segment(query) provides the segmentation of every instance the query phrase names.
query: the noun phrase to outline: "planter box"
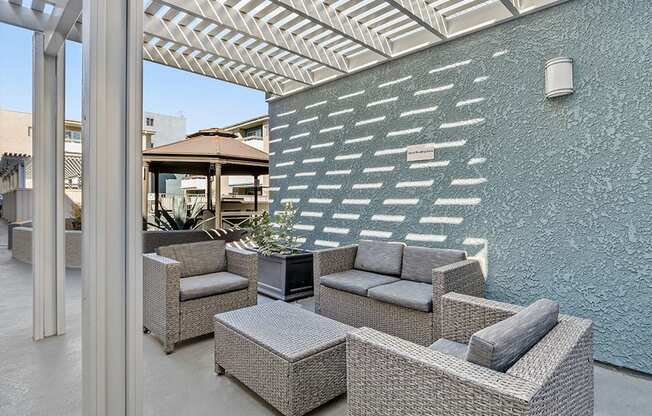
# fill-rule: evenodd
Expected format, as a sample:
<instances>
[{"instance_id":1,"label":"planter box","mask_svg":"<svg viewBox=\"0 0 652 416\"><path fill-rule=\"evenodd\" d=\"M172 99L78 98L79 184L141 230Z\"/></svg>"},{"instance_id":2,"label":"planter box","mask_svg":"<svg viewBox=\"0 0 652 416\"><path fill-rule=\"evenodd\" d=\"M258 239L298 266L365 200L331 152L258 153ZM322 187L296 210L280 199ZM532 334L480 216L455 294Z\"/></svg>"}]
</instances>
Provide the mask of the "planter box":
<instances>
[{"instance_id":1,"label":"planter box","mask_svg":"<svg viewBox=\"0 0 652 416\"><path fill-rule=\"evenodd\" d=\"M304 253L289 255L279 255L275 254L268 256L258 254L258 292L274 299L286 301L292 301L313 295L313 254L309 252L302 252Z\"/></svg>"}]
</instances>

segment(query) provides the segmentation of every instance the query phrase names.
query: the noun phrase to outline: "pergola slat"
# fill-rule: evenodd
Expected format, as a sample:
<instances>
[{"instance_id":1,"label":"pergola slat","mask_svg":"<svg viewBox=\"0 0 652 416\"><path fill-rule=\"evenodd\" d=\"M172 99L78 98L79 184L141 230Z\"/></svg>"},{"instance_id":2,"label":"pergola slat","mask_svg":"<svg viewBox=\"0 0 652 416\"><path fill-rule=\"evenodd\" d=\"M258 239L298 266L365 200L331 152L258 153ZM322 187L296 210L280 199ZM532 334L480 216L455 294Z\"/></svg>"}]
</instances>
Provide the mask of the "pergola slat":
<instances>
[{"instance_id":1,"label":"pergola slat","mask_svg":"<svg viewBox=\"0 0 652 416\"><path fill-rule=\"evenodd\" d=\"M280 48L322 64L333 69L344 73L348 71L348 66L345 58L331 52L319 45L307 41L268 24L252 18L234 9L228 7L220 3L209 0L196 0L191 2L182 0L156 0L161 3L179 11L184 11L195 16L209 20L216 24L272 44Z\"/></svg>"},{"instance_id":2,"label":"pergola slat","mask_svg":"<svg viewBox=\"0 0 652 416\"><path fill-rule=\"evenodd\" d=\"M436 10L431 7L423 0L387 0L391 5L399 9L403 13L409 16L409 18L416 22L434 35L441 39L447 39L446 30L444 21Z\"/></svg>"},{"instance_id":3,"label":"pergola slat","mask_svg":"<svg viewBox=\"0 0 652 416\"><path fill-rule=\"evenodd\" d=\"M302 17L322 26L324 26L336 33L384 57L390 57L392 52L391 43L388 39L384 38L364 25L356 21L340 15L334 10L324 5L322 2L314 0L268 0L273 3L283 7L293 12Z\"/></svg>"}]
</instances>

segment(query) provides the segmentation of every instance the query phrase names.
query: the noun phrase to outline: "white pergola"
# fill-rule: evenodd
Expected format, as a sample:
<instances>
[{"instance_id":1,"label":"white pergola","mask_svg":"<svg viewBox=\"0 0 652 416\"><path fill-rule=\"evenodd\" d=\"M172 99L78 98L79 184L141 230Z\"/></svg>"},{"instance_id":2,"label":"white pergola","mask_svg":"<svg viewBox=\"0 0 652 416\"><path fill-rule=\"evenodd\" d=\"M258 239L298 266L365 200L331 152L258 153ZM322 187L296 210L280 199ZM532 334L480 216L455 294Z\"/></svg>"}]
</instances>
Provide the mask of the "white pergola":
<instances>
[{"instance_id":1,"label":"white pergola","mask_svg":"<svg viewBox=\"0 0 652 416\"><path fill-rule=\"evenodd\" d=\"M443 42L561 3L567 0L145 0L143 18L143 56L146 60L264 91L273 96L286 95ZM0 21L45 33L57 38L45 53L50 55L63 38L66 28L68 40L81 41L81 18L74 12L81 7L76 0L0 0Z\"/></svg>"},{"instance_id":2,"label":"white pergola","mask_svg":"<svg viewBox=\"0 0 652 416\"><path fill-rule=\"evenodd\" d=\"M443 42L567 1L555 0L146 0L0 0L0 22L34 30L33 59L33 168L34 210L33 214L34 340L63 333L65 328L64 311L65 255L63 195L64 191L64 39L83 42L83 214L82 293L83 415L142 415L142 279L141 192L143 170L141 148L142 108L142 59L264 91L272 98L287 95Z\"/></svg>"}]
</instances>

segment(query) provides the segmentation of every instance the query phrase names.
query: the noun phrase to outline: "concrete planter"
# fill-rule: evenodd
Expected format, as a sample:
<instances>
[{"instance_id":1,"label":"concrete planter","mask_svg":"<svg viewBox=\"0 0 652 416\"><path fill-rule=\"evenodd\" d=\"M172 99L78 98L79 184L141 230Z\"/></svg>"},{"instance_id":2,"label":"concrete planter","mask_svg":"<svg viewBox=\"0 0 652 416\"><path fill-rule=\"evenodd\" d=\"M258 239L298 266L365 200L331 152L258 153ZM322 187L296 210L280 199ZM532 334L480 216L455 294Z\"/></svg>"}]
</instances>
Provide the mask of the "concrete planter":
<instances>
[{"instance_id":1,"label":"concrete planter","mask_svg":"<svg viewBox=\"0 0 652 416\"><path fill-rule=\"evenodd\" d=\"M258 254L258 292L264 295L278 300L291 301L311 296L313 295L313 254L309 252L303 252L299 254L287 255L273 254L269 256Z\"/></svg>"},{"instance_id":2,"label":"concrete planter","mask_svg":"<svg viewBox=\"0 0 652 416\"><path fill-rule=\"evenodd\" d=\"M12 233L12 257L19 261L30 264L32 263L32 227L14 227ZM65 230L65 263L67 268L81 268L81 249L82 231L74 230Z\"/></svg>"}]
</instances>

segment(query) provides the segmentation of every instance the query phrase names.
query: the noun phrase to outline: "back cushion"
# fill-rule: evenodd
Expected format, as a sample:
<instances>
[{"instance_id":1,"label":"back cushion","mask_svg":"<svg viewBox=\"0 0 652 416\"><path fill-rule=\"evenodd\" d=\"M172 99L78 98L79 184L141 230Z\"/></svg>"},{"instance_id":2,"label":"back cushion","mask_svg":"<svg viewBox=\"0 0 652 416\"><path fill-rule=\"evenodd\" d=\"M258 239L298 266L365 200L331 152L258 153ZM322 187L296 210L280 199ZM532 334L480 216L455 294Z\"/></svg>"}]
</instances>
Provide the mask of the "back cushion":
<instances>
[{"instance_id":1,"label":"back cushion","mask_svg":"<svg viewBox=\"0 0 652 416\"><path fill-rule=\"evenodd\" d=\"M505 372L545 336L558 323L559 306L556 302L546 299L542 299L535 302L515 315L511 317L479 331L472 335L468 347L466 360L476 364L499 371Z\"/></svg>"},{"instance_id":2,"label":"back cushion","mask_svg":"<svg viewBox=\"0 0 652 416\"><path fill-rule=\"evenodd\" d=\"M400 275L402 262L403 250L406 244L398 242L390 242L361 240L359 243L355 260L354 267L356 269L388 275Z\"/></svg>"},{"instance_id":3,"label":"back cushion","mask_svg":"<svg viewBox=\"0 0 652 416\"><path fill-rule=\"evenodd\" d=\"M408 246L404 248L401 278L403 279L427 283L432 283L432 269L460 261L466 260L466 252L461 250L454 250L420 247Z\"/></svg>"},{"instance_id":4,"label":"back cushion","mask_svg":"<svg viewBox=\"0 0 652 416\"><path fill-rule=\"evenodd\" d=\"M210 241L172 245L157 248L157 252L159 255L173 259L181 263L181 277L186 277L218 272L226 270L226 261L225 240L212 240Z\"/></svg>"}]
</instances>

